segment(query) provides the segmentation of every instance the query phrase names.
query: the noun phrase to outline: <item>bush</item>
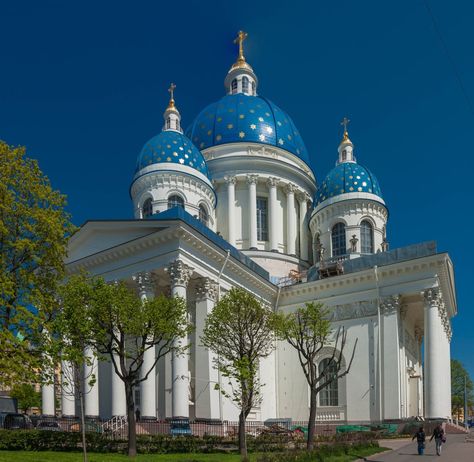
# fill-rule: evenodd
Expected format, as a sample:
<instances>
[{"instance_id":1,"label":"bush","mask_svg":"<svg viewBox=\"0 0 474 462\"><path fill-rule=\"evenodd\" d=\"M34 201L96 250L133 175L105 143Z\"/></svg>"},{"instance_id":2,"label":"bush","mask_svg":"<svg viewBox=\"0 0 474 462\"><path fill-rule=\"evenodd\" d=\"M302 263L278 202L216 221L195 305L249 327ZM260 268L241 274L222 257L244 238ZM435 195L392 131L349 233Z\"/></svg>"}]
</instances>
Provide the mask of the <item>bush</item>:
<instances>
[{"instance_id":1,"label":"bush","mask_svg":"<svg viewBox=\"0 0 474 462\"><path fill-rule=\"evenodd\" d=\"M236 438L213 436L173 436L165 434L158 435L137 435L137 451L142 454L161 453L209 453L238 451ZM0 450L53 451L80 451L82 447L81 434L76 432L60 432L29 430L0 430ZM247 440L249 452L282 452L305 445L304 441L295 442L291 437L284 435L263 434L256 437L249 436ZM96 433L86 433L87 450L100 453L116 452L125 454L127 447L127 440L113 439L108 435ZM316 452L320 454L343 454L351 448L378 446L370 440L353 440L349 441L347 435L343 435L347 441L340 441L341 437L337 437L334 445L320 445ZM300 461L318 459L287 459ZM270 458L269 461L275 460Z\"/></svg>"},{"instance_id":2,"label":"bush","mask_svg":"<svg viewBox=\"0 0 474 462\"><path fill-rule=\"evenodd\" d=\"M369 443L360 443L352 445L349 444L339 443L332 445L323 445L312 451L297 450L274 454L265 454L258 457L256 462L323 462L335 456L339 456L374 447L378 447L378 443L374 442Z\"/></svg>"}]
</instances>

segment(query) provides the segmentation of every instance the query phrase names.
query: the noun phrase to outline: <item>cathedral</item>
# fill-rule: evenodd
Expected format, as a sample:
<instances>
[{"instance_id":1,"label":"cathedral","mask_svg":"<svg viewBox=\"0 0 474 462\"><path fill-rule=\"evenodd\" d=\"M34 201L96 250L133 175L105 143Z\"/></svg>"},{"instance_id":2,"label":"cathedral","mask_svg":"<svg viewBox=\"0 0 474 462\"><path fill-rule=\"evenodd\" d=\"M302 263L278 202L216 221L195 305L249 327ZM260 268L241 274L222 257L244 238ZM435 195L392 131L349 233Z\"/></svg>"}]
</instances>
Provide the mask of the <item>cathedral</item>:
<instances>
[{"instance_id":1,"label":"cathedral","mask_svg":"<svg viewBox=\"0 0 474 462\"><path fill-rule=\"evenodd\" d=\"M133 209L133 219L88 220L70 240L66 264L69 275L84 270L110 281L123 280L145 299L162 293L185 298L195 331L189 336L189 355L164 358L135 392L135 401L143 420L179 417L207 421L238 421L238 408L214 388L222 379L213 367L213 354L199 344L204 324L216 301L234 286L243 287L271 309L288 312L310 301L322 302L328 309L333 328L344 326L348 335L343 366L347 368L353 346L358 342L350 373L319 392L317 421L332 423L367 423L416 417L447 418L451 415L450 376L451 319L457 312L453 265L447 253L439 253L433 241L390 250L387 238L388 209L376 176L356 159L356 151L348 132L348 119L343 120L342 138L334 154L335 167L318 183L305 144L292 119L285 111L260 94L258 77L244 55L245 32L238 32L238 58L224 77L225 95L202 110L185 130L174 96L175 87L172 83L162 130L146 142L138 157L129 190ZM295 351L286 342L278 342L273 353L260 363L263 401L249 414L249 420L261 422L273 418L309 419L309 390ZM124 387L108 362L97 364L97 380L85 397L85 415L105 419L126 414ZM55 387L43 386L43 414L55 414ZM76 416L78 406L67 396L60 396L62 416ZM321 350L318 364L326 362L332 353L330 348ZM145 365L154 364L154 351L146 352Z\"/></svg>"}]
</instances>

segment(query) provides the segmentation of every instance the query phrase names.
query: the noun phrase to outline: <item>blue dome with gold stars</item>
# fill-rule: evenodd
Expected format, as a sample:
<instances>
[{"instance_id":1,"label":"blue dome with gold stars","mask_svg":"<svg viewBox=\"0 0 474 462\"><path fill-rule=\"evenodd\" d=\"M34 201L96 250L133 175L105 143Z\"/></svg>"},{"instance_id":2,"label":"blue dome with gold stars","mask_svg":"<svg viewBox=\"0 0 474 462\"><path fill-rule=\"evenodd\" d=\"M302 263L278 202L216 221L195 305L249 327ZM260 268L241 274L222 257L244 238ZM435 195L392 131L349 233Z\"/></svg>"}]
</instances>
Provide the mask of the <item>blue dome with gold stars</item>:
<instances>
[{"instance_id":1,"label":"blue dome with gold stars","mask_svg":"<svg viewBox=\"0 0 474 462\"><path fill-rule=\"evenodd\" d=\"M370 193L382 198L380 187L376 177L366 168L354 162L344 162L339 164L333 169L329 173L318 189L315 198L315 206L328 199L346 193L359 192Z\"/></svg>"},{"instance_id":2,"label":"blue dome with gold stars","mask_svg":"<svg viewBox=\"0 0 474 462\"><path fill-rule=\"evenodd\" d=\"M144 146L138 157L136 167L136 172L152 164L173 163L173 164L189 166L209 178L208 168L204 159L201 153L191 141L183 134L177 131L171 130L165 130L149 140Z\"/></svg>"},{"instance_id":3,"label":"blue dome with gold stars","mask_svg":"<svg viewBox=\"0 0 474 462\"><path fill-rule=\"evenodd\" d=\"M202 150L212 146L238 142L253 142L275 146L290 152L302 160L309 166L310 162L309 156L303 141L291 118L282 110L266 98L239 93L232 95L226 95L218 101L207 106L198 116L186 132L188 136L198 148Z\"/></svg>"}]
</instances>

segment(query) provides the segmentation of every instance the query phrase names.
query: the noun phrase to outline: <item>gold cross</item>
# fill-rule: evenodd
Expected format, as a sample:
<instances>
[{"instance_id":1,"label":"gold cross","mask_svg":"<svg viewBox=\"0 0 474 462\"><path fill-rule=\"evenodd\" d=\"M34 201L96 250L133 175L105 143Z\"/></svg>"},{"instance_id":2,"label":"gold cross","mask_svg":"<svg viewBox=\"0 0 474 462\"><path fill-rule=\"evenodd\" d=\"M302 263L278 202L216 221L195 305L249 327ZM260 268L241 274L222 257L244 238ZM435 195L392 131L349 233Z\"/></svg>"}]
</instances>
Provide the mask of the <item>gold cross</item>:
<instances>
[{"instance_id":1,"label":"gold cross","mask_svg":"<svg viewBox=\"0 0 474 462\"><path fill-rule=\"evenodd\" d=\"M174 91L176 87L177 86L173 83L171 83L169 88L168 91L170 94L170 99L173 100L174 100Z\"/></svg>"},{"instance_id":2,"label":"gold cross","mask_svg":"<svg viewBox=\"0 0 474 462\"><path fill-rule=\"evenodd\" d=\"M238 42L239 46L239 54L238 61L245 61L245 60L243 52L243 41L247 38L248 34L246 32L240 31L239 31L236 39L234 39L234 43L237 44Z\"/></svg>"},{"instance_id":3,"label":"gold cross","mask_svg":"<svg viewBox=\"0 0 474 462\"><path fill-rule=\"evenodd\" d=\"M346 134L347 130L347 125L351 122L349 121L351 120L346 117L345 116L341 122L341 124L344 128L344 131Z\"/></svg>"}]
</instances>

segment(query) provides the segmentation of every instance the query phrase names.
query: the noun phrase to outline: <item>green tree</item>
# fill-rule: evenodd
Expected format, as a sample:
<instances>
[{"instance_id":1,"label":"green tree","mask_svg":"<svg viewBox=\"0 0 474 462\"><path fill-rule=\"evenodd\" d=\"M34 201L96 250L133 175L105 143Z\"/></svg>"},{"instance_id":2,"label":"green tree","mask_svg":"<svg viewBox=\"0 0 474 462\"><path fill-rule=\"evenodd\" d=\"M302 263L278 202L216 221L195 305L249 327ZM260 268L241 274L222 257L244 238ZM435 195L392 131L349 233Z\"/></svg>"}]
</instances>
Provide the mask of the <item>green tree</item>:
<instances>
[{"instance_id":1,"label":"green tree","mask_svg":"<svg viewBox=\"0 0 474 462\"><path fill-rule=\"evenodd\" d=\"M9 395L13 398L17 399L18 404L18 408L26 414L31 408L36 407L41 407L41 400L40 393L36 392L34 386L30 384L17 384L12 387L12 389Z\"/></svg>"},{"instance_id":2,"label":"green tree","mask_svg":"<svg viewBox=\"0 0 474 462\"><path fill-rule=\"evenodd\" d=\"M83 458L84 462L88 461L87 452L84 400L86 392L85 382L91 387L96 382L95 369L97 363L96 358L84 354L85 349L92 343L92 331L91 320L85 307L90 303L94 296L92 283L86 274L73 275L59 287L60 308L50 326L51 330L49 338L51 339L49 353L53 359L52 364L57 364L61 362L69 367L62 367L61 376L61 391L73 401L77 395L80 405ZM84 370L87 364L89 372L86 377Z\"/></svg>"},{"instance_id":3,"label":"green tree","mask_svg":"<svg viewBox=\"0 0 474 462\"><path fill-rule=\"evenodd\" d=\"M466 388L468 409L474 405L474 384L467 371L459 360L453 359L451 361L451 387L452 409L452 414L456 416L458 420L464 411L464 399L465 379L466 381Z\"/></svg>"},{"instance_id":4,"label":"green tree","mask_svg":"<svg viewBox=\"0 0 474 462\"><path fill-rule=\"evenodd\" d=\"M45 360L41 354L41 330L49 321L56 306L56 285L63 277L67 240L73 229L65 209L65 197L57 191L53 190L48 179L41 171L36 161L26 157L24 147L13 148L0 140L0 343L0 386L10 386L15 383L27 383L33 381L33 375L38 375Z\"/></svg>"},{"instance_id":5,"label":"green tree","mask_svg":"<svg viewBox=\"0 0 474 462\"><path fill-rule=\"evenodd\" d=\"M258 372L260 360L268 356L274 348L275 338L273 331L273 312L266 308L251 294L240 288L234 288L219 301L207 318L201 339L203 345L216 354L215 361L215 366L220 372L223 378L227 379L227 388L217 385L223 395L233 400L240 407L239 422L239 448L242 459L247 460L247 450L245 428L245 422L252 408L261 402L261 385Z\"/></svg>"},{"instance_id":6,"label":"green tree","mask_svg":"<svg viewBox=\"0 0 474 462\"><path fill-rule=\"evenodd\" d=\"M185 301L178 297L169 298L161 295L151 300L142 300L122 282L115 284L108 284L101 278L88 279L92 289L89 301L85 307L86 315L90 322L90 345L103 357L107 357L112 363L114 370L124 383L126 399L128 426L128 454L133 458L136 454L136 428L133 389L146 379L154 369L159 359L172 352L183 355L188 347L180 344L180 339L187 336L192 329L187 320L187 309ZM140 372L143 366L145 352L151 349L155 352L155 360L148 370Z\"/></svg>"},{"instance_id":7,"label":"green tree","mask_svg":"<svg viewBox=\"0 0 474 462\"><path fill-rule=\"evenodd\" d=\"M308 425L307 449L312 450L314 446L314 436L316 423L317 397L318 393L330 384L348 374L353 360L357 343L356 338L349 363L343 368L343 354L346 344L346 332L344 327L339 327L334 335L330 322L327 318L327 311L322 304L310 302L288 314L280 312L275 315L275 328L278 336L288 342L297 352L299 361L310 389L310 411ZM318 368L318 362L321 362L321 349L331 347L331 353L323 368Z\"/></svg>"}]
</instances>

